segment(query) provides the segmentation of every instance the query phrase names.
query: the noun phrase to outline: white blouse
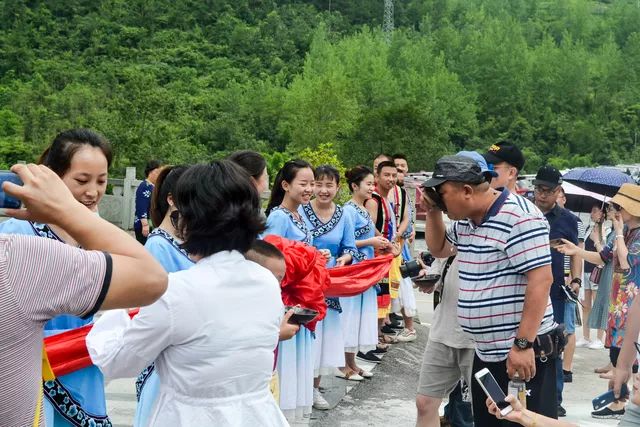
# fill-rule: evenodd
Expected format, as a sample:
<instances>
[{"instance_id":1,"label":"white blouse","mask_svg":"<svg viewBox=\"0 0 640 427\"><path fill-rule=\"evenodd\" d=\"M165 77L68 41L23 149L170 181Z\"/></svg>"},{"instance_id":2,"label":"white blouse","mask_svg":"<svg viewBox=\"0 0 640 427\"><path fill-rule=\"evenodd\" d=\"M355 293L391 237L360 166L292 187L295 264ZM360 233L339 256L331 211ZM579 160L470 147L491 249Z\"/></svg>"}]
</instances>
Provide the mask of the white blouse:
<instances>
[{"instance_id":1,"label":"white blouse","mask_svg":"<svg viewBox=\"0 0 640 427\"><path fill-rule=\"evenodd\" d=\"M284 313L279 284L271 272L257 264L247 260L238 251L218 253L203 259L190 269L170 274L167 292L152 305L145 307L131 320L123 309L106 312L97 322L87 338L87 346L94 364L99 367L107 379L136 376L154 360L161 384L159 394L148 426L288 426L269 390L274 360L274 350L278 344L279 326Z\"/></svg>"}]
</instances>

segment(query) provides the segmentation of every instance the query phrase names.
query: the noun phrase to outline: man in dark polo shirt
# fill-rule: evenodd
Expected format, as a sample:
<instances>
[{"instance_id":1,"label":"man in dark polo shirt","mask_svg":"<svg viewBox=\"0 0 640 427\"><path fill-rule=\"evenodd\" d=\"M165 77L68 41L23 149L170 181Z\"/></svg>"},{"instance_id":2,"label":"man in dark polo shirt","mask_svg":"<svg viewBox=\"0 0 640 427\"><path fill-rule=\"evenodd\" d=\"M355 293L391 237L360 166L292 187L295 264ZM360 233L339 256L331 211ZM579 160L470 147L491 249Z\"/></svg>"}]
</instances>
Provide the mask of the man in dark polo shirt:
<instances>
[{"instance_id":1,"label":"man in dark polo shirt","mask_svg":"<svg viewBox=\"0 0 640 427\"><path fill-rule=\"evenodd\" d=\"M533 183L534 187L535 204L544 214L550 226L549 239L553 246L554 239L565 239L577 245L578 241L578 220L576 216L566 209L559 206L556 201L561 188L562 180L560 172L552 166L543 166L539 170ZM553 281L550 294L555 322L565 324L566 331L569 335L569 339L575 340L575 310L576 306L574 301L569 300L565 291L564 255L557 251L551 250ZM579 258L572 256L570 262L571 279L570 286L572 291L577 294L581 285L581 263ZM562 368L562 359L558 358L556 362L556 379L558 403L558 416L566 416L566 411L561 405L564 380Z\"/></svg>"}]
</instances>

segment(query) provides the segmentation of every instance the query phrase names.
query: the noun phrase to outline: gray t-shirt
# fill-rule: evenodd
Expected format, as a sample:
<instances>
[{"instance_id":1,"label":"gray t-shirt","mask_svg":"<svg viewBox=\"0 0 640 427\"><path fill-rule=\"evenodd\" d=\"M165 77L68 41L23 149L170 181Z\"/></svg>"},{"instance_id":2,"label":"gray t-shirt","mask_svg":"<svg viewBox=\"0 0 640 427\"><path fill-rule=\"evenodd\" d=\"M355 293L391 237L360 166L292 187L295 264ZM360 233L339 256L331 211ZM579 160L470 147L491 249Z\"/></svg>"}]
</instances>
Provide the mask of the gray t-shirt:
<instances>
[{"instance_id":1,"label":"gray t-shirt","mask_svg":"<svg viewBox=\"0 0 640 427\"><path fill-rule=\"evenodd\" d=\"M4 427L21 427L33 425L38 394L41 394L43 329L44 324L53 317L65 313L81 316L90 316L98 309L106 294L111 276L111 259L108 254L92 251L86 251L46 238L29 236L0 234L0 424ZM41 412L40 425L45 425Z\"/></svg>"},{"instance_id":2,"label":"gray t-shirt","mask_svg":"<svg viewBox=\"0 0 640 427\"><path fill-rule=\"evenodd\" d=\"M433 318L432 326L429 334L429 339L454 348L465 348L474 349L475 345L472 337L463 331L459 324L457 311L459 288L459 279L458 262L456 257L451 264L445 277L444 283L440 282L435 286L440 287L442 295L440 304L436 307ZM438 258L433 263L428 272L435 274L441 274L446 263L447 259Z\"/></svg>"}]
</instances>

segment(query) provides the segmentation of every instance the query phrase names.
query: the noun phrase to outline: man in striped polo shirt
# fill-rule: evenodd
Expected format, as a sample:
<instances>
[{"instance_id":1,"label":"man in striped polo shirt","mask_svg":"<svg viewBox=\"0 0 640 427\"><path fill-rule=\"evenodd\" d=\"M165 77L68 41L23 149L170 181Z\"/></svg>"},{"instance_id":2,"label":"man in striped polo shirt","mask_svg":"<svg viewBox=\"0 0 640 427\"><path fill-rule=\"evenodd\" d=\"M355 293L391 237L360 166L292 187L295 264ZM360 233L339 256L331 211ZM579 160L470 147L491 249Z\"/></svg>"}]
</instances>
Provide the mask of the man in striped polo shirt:
<instances>
[{"instance_id":1,"label":"man in striped polo shirt","mask_svg":"<svg viewBox=\"0 0 640 427\"><path fill-rule=\"evenodd\" d=\"M458 251L460 286L458 305L458 318L462 329L473 336L476 345L473 372L487 367L505 391L508 381L516 374L527 382L528 395L527 404L529 409L557 419L555 360L534 357L533 342L537 336L552 333L556 327L549 295L552 279L548 224L544 219L524 211L514 196L506 189L499 191L491 188L487 178L475 161L463 156L445 156L438 161L432 178L424 183L423 202L427 211L426 222L426 240L433 257L446 257ZM499 421L489 414L485 405L485 394L474 380L472 387L475 426L509 425L504 421ZM455 221L449 230L445 230L442 211Z\"/></svg>"}]
</instances>

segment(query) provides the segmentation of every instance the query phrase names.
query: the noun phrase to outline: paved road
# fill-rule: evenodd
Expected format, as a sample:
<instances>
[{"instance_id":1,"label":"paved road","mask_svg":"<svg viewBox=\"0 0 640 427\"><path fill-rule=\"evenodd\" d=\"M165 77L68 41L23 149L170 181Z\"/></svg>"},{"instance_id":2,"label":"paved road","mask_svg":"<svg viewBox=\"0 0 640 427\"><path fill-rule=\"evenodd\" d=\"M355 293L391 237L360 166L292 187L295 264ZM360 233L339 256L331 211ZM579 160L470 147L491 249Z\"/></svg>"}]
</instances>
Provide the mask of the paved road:
<instances>
[{"instance_id":1,"label":"paved road","mask_svg":"<svg viewBox=\"0 0 640 427\"><path fill-rule=\"evenodd\" d=\"M361 383L348 382L337 378L325 377L322 384L326 389L325 395L334 408L328 411L314 411L309 424L314 427L355 426L379 426L383 425L412 426L415 422L414 398L422 355L427 340L432 312L432 296L417 293L419 316L423 323L418 328L418 340L412 343L395 345L385 357L380 365L373 367L374 377ZM604 365L608 360L606 350L577 349L574 370L574 382L565 386L565 406L568 412L567 420L575 422L582 426L591 426L616 425L618 421L606 420L594 420L590 418L591 406L591 399L606 390L607 382L592 373L594 367ZM132 379L112 381L107 388L108 409L115 427L130 426L135 412L135 393Z\"/></svg>"}]
</instances>

